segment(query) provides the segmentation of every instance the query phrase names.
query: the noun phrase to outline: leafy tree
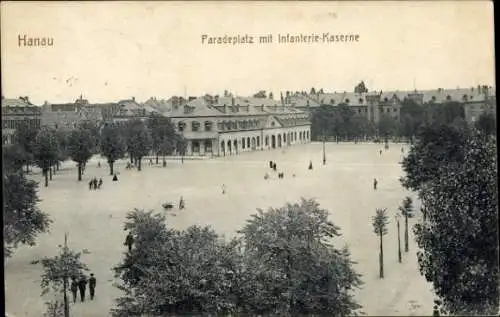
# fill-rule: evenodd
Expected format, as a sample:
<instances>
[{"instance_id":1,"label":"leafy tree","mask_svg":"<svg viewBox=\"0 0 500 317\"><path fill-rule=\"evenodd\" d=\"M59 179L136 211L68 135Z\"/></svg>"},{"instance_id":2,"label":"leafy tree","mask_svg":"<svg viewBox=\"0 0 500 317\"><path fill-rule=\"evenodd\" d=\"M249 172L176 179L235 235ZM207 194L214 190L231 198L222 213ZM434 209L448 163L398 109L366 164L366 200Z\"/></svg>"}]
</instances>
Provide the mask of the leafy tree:
<instances>
[{"instance_id":1,"label":"leafy tree","mask_svg":"<svg viewBox=\"0 0 500 317\"><path fill-rule=\"evenodd\" d=\"M324 136L329 136L333 135L333 123L335 115L335 108L331 105L320 105L320 107L315 108L312 112L311 121L312 125L311 126L311 139L318 141L322 141Z\"/></svg>"},{"instance_id":2,"label":"leafy tree","mask_svg":"<svg viewBox=\"0 0 500 317\"><path fill-rule=\"evenodd\" d=\"M405 219L405 231L404 236L405 252L409 252L409 245L408 224L408 218L412 218L414 215L413 206L413 202L411 198L407 196L404 199L401 206L398 208L401 212L402 215Z\"/></svg>"},{"instance_id":3,"label":"leafy tree","mask_svg":"<svg viewBox=\"0 0 500 317\"><path fill-rule=\"evenodd\" d=\"M78 181L82 181L82 168L92 156L92 150L94 146L94 142L91 134L89 130L81 128L73 130L69 136L68 145L69 155L73 161L75 161L78 165Z\"/></svg>"},{"instance_id":4,"label":"leafy tree","mask_svg":"<svg viewBox=\"0 0 500 317\"><path fill-rule=\"evenodd\" d=\"M60 250L59 254L51 258L45 258L41 260L43 268L40 285L42 289L42 296L51 291L51 290L57 294L62 293L64 306L64 316L69 317L69 304L67 296L67 291L70 277L80 278L88 268L81 260L81 253L73 252L67 245L67 236L65 236L65 242L63 246L60 246Z\"/></svg>"},{"instance_id":5,"label":"leafy tree","mask_svg":"<svg viewBox=\"0 0 500 317\"><path fill-rule=\"evenodd\" d=\"M66 130L59 129L55 131L55 134L59 144L59 150L58 152L56 166L57 170L59 170L59 162L63 162L69 158L69 134Z\"/></svg>"},{"instance_id":6,"label":"leafy tree","mask_svg":"<svg viewBox=\"0 0 500 317\"><path fill-rule=\"evenodd\" d=\"M148 126L151 131L152 145L153 152L156 154L156 164L158 164L158 159L159 155L163 155L163 156L171 154L175 148L175 141L177 137L175 127L173 123L170 118L156 115L154 115L149 118L148 122ZM165 160L165 156L163 159Z\"/></svg>"},{"instance_id":7,"label":"leafy tree","mask_svg":"<svg viewBox=\"0 0 500 317\"><path fill-rule=\"evenodd\" d=\"M426 211L426 221L415 225L414 230L417 244L422 249L417 253L421 274L429 281L433 283L433 288L442 301L442 310L451 315L497 315L499 307L499 299L498 224L498 208L496 142L495 137L486 139L480 135L472 134L465 143L455 145L463 147L463 160L444 162L431 179L421 189L419 194ZM451 147L445 147L444 151L449 151Z\"/></svg>"},{"instance_id":8,"label":"leafy tree","mask_svg":"<svg viewBox=\"0 0 500 317\"><path fill-rule=\"evenodd\" d=\"M398 129L396 120L391 116L385 113L381 114L381 115L377 125L378 132L380 136L387 140L390 135L396 135L396 133Z\"/></svg>"},{"instance_id":9,"label":"leafy tree","mask_svg":"<svg viewBox=\"0 0 500 317\"><path fill-rule=\"evenodd\" d=\"M150 133L147 128L145 124L139 119L130 120L126 126L126 137L127 149L130 154L131 158L137 162L139 172L141 169L141 163L142 157L148 155L151 148L152 141Z\"/></svg>"},{"instance_id":10,"label":"leafy tree","mask_svg":"<svg viewBox=\"0 0 500 317\"><path fill-rule=\"evenodd\" d=\"M247 281L237 290L243 304L243 311L248 313L252 312L261 315L289 315L293 316L312 315L321 315L336 316L355 315L360 307L353 298L352 291L361 285L360 276L354 271L347 247L336 249L331 244L331 239L340 236L340 229L328 220L328 211L320 208L318 202L302 199L300 203L288 204L280 208L269 208L267 212L260 210L249 219L241 231L245 252L245 272L240 280Z\"/></svg>"},{"instance_id":11,"label":"leafy tree","mask_svg":"<svg viewBox=\"0 0 500 317\"><path fill-rule=\"evenodd\" d=\"M35 139L34 152L34 156L35 162L42 170L43 174L45 177L45 187L48 187L48 174L51 166L57 159L59 151L59 144L58 140L55 135L54 131L50 130L41 130L37 135Z\"/></svg>"},{"instance_id":12,"label":"leafy tree","mask_svg":"<svg viewBox=\"0 0 500 317\"><path fill-rule=\"evenodd\" d=\"M368 90L365 85L364 81L362 81L357 85L355 86L354 91L355 93L360 94L368 92Z\"/></svg>"},{"instance_id":13,"label":"leafy tree","mask_svg":"<svg viewBox=\"0 0 500 317\"><path fill-rule=\"evenodd\" d=\"M26 153L22 147L18 144L13 144L11 145L4 145L2 153L4 170L15 171L22 171L23 166L25 165L27 160L26 157Z\"/></svg>"},{"instance_id":14,"label":"leafy tree","mask_svg":"<svg viewBox=\"0 0 500 317\"><path fill-rule=\"evenodd\" d=\"M493 114L489 112L485 112L480 115L477 122L475 123L477 129L486 135L496 135L496 118Z\"/></svg>"},{"instance_id":15,"label":"leafy tree","mask_svg":"<svg viewBox=\"0 0 500 317\"><path fill-rule=\"evenodd\" d=\"M425 111L424 107L420 105L413 100L408 98L403 100L401 104L400 114L401 122L401 134L408 138L412 138L417 135L420 127L425 124Z\"/></svg>"},{"instance_id":16,"label":"leafy tree","mask_svg":"<svg viewBox=\"0 0 500 317\"><path fill-rule=\"evenodd\" d=\"M379 263L379 272L380 278L384 278L383 252L383 235L386 235L388 232L387 227L388 221L388 217L386 213L386 208L382 209L376 209L376 214L373 218L373 224L374 232L380 239Z\"/></svg>"},{"instance_id":17,"label":"leafy tree","mask_svg":"<svg viewBox=\"0 0 500 317\"><path fill-rule=\"evenodd\" d=\"M4 256L10 256L15 248L20 244L35 245L35 239L38 234L48 232L51 221L48 215L40 210L37 205L39 201L37 190L38 184L34 181L26 179L20 171L4 171L3 179L4 195L4 207L3 211L4 227Z\"/></svg>"},{"instance_id":18,"label":"leafy tree","mask_svg":"<svg viewBox=\"0 0 500 317\"><path fill-rule=\"evenodd\" d=\"M470 131L466 129L458 129L452 126L446 125L434 125L420 129L418 140L415 145L411 147L409 153L403 160L402 165L405 175L401 180L404 187L418 192L427 182L437 177L439 168L444 164L453 164L463 161L465 155L463 149L468 137Z\"/></svg>"},{"instance_id":19,"label":"leafy tree","mask_svg":"<svg viewBox=\"0 0 500 317\"><path fill-rule=\"evenodd\" d=\"M117 277L121 277L123 283L117 285L126 295L117 299L117 307L112 310L112 316L141 316L148 314L165 316L170 315L188 314L205 315L209 314L224 315L235 311L235 299L233 286L235 278L236 263L235 259L239 257L235 241L227 245L212 229L193 226L184 231L170 230L165 227L165 216L135 209L127 215L128 222L124 226L136 236L135 242L136 248L126 255L123 263L114 268Z\"/></svg>"},{"instance_id":20,"label":"leafy tree","mask_svg":"<svg viewBox=\"0 0 500 317\"><path fill-rule=\"evenodd\" d=\"M106 157L110 168L110 175L114 175L113 169L114 163L125 156L126 145L123 137L121 133L121 129L116 126L108 125L103 128L101 135L100 145L101 149L101 154Z\"/></svg>"},{"instance_id":21,"label":"leafy tree","mask_svg":"<svg viewBox=\"0 0 500 317\"><path fill-rule=\"evenodd\" d=\"M24 153L23 158L24 156L24 163L26 166L26 172L29 172L29 167L33 159L34 147L34 143L36 136L38 133L38 128L33 127L26 123L22 123L16 130L14 135L15 143L19 144L20 148L22 149Z\"/></svg>"}]
</instances>

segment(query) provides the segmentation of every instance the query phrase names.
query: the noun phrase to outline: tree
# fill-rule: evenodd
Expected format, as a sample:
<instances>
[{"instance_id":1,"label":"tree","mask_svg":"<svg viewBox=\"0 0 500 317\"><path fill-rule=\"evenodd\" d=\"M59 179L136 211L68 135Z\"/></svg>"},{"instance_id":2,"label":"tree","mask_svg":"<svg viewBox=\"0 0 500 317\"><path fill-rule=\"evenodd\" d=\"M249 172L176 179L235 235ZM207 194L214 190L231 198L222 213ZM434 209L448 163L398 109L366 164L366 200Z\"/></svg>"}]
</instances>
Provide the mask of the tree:
<instances>
[{"instance_id":1,"label":"tree","mask_svg":"<svg viewBox=\"0 0 500 317\"><path fill-rule=\"evenodd\" d=\"M368 92L368 90L365 85L364 81L361 81L360 83L355 86L354 91L356 94L360 94Z\"/></svg>"},{"instance_id":2,"label":"tree","mask_svg":"<svg viewBox=\"0 0 500 317\"><path fill-rule=\"evenodd\" d=\"M401 206L398 208L401 212L402 215L405 219L405 231L404 236L405 252L409 252L409 245L408 224L408 218L412 218L414 215L413 206L413 202L411 198L407 196L404 199Z\"/></svg>"},{"instance_id":3,"label":"tree","mask_svg":"<svg viewBox=\"0 0 500 317\"><path fill-rule=\"evenodd\" d=\"M94 145L94 141L89 130L81 128L77 128L79 129L73 130L69 136L68 145L69 155L73 161L75 161L78 165L78 181L82 181L82 168L92 156L92 152Z\"/></svg>"},{"instance_id":4,"label":"tree","mask_svg":"<svg viewBox=\"0 0 500 317\"><path fill-rule=\"evenodd\" d=\"M37 135L35 139L34 150L34 156L35 162L42 170L43 174L45 177L45 187L48 187L48 176L49 170L52 165L57 159L59 151L59 143L55 135L54 131L50 130L41 130Z\"/></svg>"},{"instance_id":5,"label":"tree","mask_svg":"<svg viewBox=\"0 0 500 317\"><path fill-rule=\"evenodd\" d=\"M141 163L142 157L148 155L151 148L152 141L150 133L145 125L142 121L138 119L133 119L135 120L130 120L126 126L127 146L128 151L133 159L138 163L138 170L141 171Z\"/></svg>"},{"instance_id":6,"label":"tree","mask_svg":"<svg viewBox=\"0 0 500 317\"><path fill-rule=\"evenodd\" d=\"M60 161L61 162L63 162L69 158L69 134L66 130L59 129L55 131L55 135L58 141L59 145L56 166L57 170L59 170Z\"/></svg>"},{"instance_id":7,"label":"tree","mask_svg":"<svg viewBox=\"0 0 500 317\"><path fill-rule=\"evenodd\" d=\"M48 232L51 221L48 215L40 210L37 205L39 201L37 190L38 184L34 181L26 179L20 171L4 171L3 179L4 197L4 207L3 211L4 227L4 256L10 256L15 248L20 244L35 245L35 239L38 234Z\"/></svg>"},{"instance_id":8,"label":"tree","mask_svg":"<svg viewBox=\"0 0 500 317\"><path fill-rule=\"evenodd\" d=\"M486 135L496 135L496 118L493 114L489 112L485 112L480 115L475 125L477 129Z\"/></svg>"},{"instance_id":9,"label":"tree","mask_svg":"<svg viewBox=\"0 0 500 317\"><path fill-rule=\"evenodd\" d=\"M388 217L386 213L386 208L382 209L376 209L376 214L373 218L373 224L374 232L380 239L379 263L379 272L380 278L384 278L383 252L383 235L386 235L388 232L387 227L388 221Z\"/></svg>"},{"instance_id":10,"label":"tree","mask_svg":"<svg viewBox=\"0 0 500 317\"><path fill-rule=\"evenodd\" d=\"M425 122L425 111L424 107L420 105L413 100L408 98L403 100L401 104L400 114L401 124L401 134L406 137L411 139L418 134L419 129Z\"/></svg>"},{"instance_id":11,"label":"tree","mask_svg":"<svg viewBox=\"0 0 500 317\"><path fill-rule=\"evenodd\" d=\"M387 141L388 137L392 135L392 136L396 135L397 129L397 123L395 119L391 116L389 114L383 113L385 114L381 114L380 118L377 124L377 127L379 135L383 137Z\"/></svg>"},{"instance_id":12,"label":"tree","mask_svg":"<svg viewBox=\"0 0 500 317\"><path fill-rule=\"evenodd\" d=\"M67 235L65 235L65 242L63 246L59 246L60 250L59 255L49 258L45 258L41 260L43 268L40 285L42 289L42 296L53 290L57 294L62 293L64 306L64 316L69 317L69 305L67 295L67 290L70 277L80 278L88 269L87 265L80 260L81 254L73 251L67 246Z\"/></svg>"},{"instance_id":13,"label":"tree","mask_svg":"<svg viewBox=\"0 0 500 317\"><path fill-rule=\"evenodd\" d=\"M238 253L236 241L227 243L211 229L206 227L193 226L184 231L166 229L164 216L136 209L128 213L125 228L134 233L136 248L126 254L124 261L114 268L116 277L120 277L123 283L117 285L126 295L117 299L117 307L112 310L112 316L141 316L145 314L160 315L225 315L236 311L235 307L234 284Z\"/></svg>"},{"instance_id":14,"label":"tree","mask_svg":"<svg viewBox=\"0 0 500 317\"><path fill-rule=\"evenodd\" d=\"M116 126L108 125L103 128L101 133L100 140L101 155L107 158L108 163L110 168L110 175L114 175L113 169L114 163L125 156L126 145L123 137L121 133L121 129Z\"/></svg>"},{"instance_id":15,"label":"tree","mask_svg":"<svg viewBox=\"0 0 500 317\"><path fill-rule=\"evenodd\" d=\"M11 145L4 145L2 153L4 170L15 171L22 171L23 166L25 165L27 160L26 157L26 153L23 149L19 144L13 144Z\"/></svg>"},{"instance_id":16,"label":"tree","mask_svg":"<svg viewBox=\"0 0 500 317\"><path fill-rule=\"evenodd\" d=\"M420 130L416 144L410 148L408 155L402 160L402 166L405 174L401 181L403 186L408 189L419 191L429 181L439 176L438 171L442 165L451 164L455 164L463 161L465 154L463 150L466 142L470 133L469 129L458 129L452 126L435 124L428 127L425 127Z\"/></svg>"},{"instance_id":17,"label":"tree","mask_svg":"<svg viewBox=\"0 0 500 317\"><path fill-rule=\"evenodd\" d=\"M463 158L457 161L443 162L432 178L420 190L419 194L426 211L426 221L415 225L414 230L417 244L421 249L417 254L421 274L432 284L435 291L442 301L442 309L449 315L497 315L499 307L499 299L498 224L498 211L496 138L486 138L475 133L468 137L465 143L455 144L462 148ZM450 151L451 147L445 147L442 151Z\"/></svg>"},{"instance_id":18,"label":"tree","mask_svg":"<svg viewBox=\"0 0 500 317\"><path fill-rule=\"evenodd\" d=\"M149 118L148 122L148 126L151 132L152 146L153 151L156 155L156 164L158 164L158 157L160 154L164 156L171 154L175 146L175 140L177 137L174 125L170 118L156 115L154 115Z\"/></svg>"},{"instance_id":19,"label":"tree","mask_svg":"<svg viewBox=\"0 0 500 317\"><path fill-rule=\"evenodd\" d=\"M269 208L267 212L260 210L249 219L241 231L243 244L245 251L245 273L240 280L249 281L236 290L243 303L243 310L248 316L251 312L260 315L281 315L298 316L319 314L333 316L355 315L360 307L354 300L352 291L361 285L360 276L354 271L347 247L336 249L330 242L332 238L340 236L340 229L328 220L328 211L321 209L318 203L313 200L302 199L300 203L288 204L280 208Z\"/></svg>"},{"instance_id":20,"label":"tree","mask_svg":"<svg viewBox=\"0 0 500 317\"><path fill-rule=\"evenodd\" d=\"M14 137L15 139L15 143L19 144L20 148L24 151L24 163L26 166L26 172L29 172L29 167L32 162L33 158L34 148L34 142L39 130L31 126L26 123L21 123L19 127L16 129Z\"/></svg>"}]
</instances>

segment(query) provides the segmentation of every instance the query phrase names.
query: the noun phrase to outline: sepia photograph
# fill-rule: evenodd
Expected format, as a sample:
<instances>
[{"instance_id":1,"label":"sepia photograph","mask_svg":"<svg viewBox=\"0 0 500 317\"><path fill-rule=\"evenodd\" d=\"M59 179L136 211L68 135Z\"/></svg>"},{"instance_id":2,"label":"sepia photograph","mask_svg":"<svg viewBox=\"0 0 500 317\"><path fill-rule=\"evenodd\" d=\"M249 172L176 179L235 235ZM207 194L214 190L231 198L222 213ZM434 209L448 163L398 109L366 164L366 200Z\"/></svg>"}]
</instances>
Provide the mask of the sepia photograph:
<instances>
[{"instance_id":1,"label":"sepia photograph","mask_svg":"<svg viewBox=\"0 0 500 317\"><path fill-rule=\"evenodd\" d=\"M254 317L279 316L495 316L499 314L499 266L496 91L493 1L4 1L0 2L4 274L4 317L132 317L189 316Z\"/></svg>"}]
</instances>

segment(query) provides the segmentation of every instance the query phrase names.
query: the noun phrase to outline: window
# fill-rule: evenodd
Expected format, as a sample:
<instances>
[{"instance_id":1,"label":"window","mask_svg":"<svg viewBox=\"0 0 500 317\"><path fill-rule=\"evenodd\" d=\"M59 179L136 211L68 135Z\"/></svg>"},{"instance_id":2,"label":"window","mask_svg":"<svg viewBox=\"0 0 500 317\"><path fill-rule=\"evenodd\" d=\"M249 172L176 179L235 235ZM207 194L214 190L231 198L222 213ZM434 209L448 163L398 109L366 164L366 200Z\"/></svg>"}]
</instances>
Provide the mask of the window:
<instances>
[{"instance_id":1,"label":"window","mask_svg":"<svg viewBox=\"0 0 500 317\"><path fill-rule=\"evenodd\" d=\"M191 125L192 125L192 131L199 131L200 125L200 123L196 121L193 121Z\"/></svg>"},{"instance_id":2,"label":"window","mask_svg":"<svg viewBox=\"0 0 500 317\"><path fill-rule=\"evenodd\" d=\"M390 112L390 108L386 108L386 113L389 113Z\"/></svg>"},{"instance_id":3,"label":"window","mask_svg":"<svg viewBox=\"0 0 500 317\"><path fill-rule=\"evenodd\" d=\"M182 132L183 131L184 131L186 124L183 122L179 122L178 125L178 130Z\"/></svg>"},{"instance_id":4,"label":"window","mask_svg":"<svg viewBox=\"0 0 500 317\"><path fill-rule=\"evenodd\" d=\"M393 112L397 112L397 108L393 108Z\"/></svg>"},{"instance_id":5,"label":"window","mask_svg":"<svg viewBox=\"0 0 500 317\"><path fill-rule=\"evenodd\" d=\"M213 123L209 121L205 121L204 125L205 129L205 131L211 131L212 129L212 127Z\"/></svg>"}]
</instances>

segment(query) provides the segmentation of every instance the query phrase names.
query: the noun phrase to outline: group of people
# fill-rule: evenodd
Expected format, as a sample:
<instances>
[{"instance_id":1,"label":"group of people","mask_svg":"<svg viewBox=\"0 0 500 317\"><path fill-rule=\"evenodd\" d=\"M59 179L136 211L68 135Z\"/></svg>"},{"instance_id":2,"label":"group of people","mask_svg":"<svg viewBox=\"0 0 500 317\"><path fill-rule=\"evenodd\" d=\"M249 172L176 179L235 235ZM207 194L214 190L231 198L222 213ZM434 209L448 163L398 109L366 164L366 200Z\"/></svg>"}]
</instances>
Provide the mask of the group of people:
<instances>
[{"instance_id":1,"label":"group of people","mask_svg":"<svg viewBox=\"0 0 500 317\"><path fill-rule=\"evenodd\" d=\"M83 275L78 279L74 275L72 278L70 287L73 297L73 302L76 303L78 290L80 292L80 296L81 302L85 302L85 294L88 283L90 295L90 300L93 300L95 295L96 281L96 277L95 279L93 272L91 275L90 273L90 277L87 281L87 276Z\"/></svg>"},{"instance_id":2,"label":"group of people","mask_svg":"<svg viewBox=\"0 0 500 317\"><path fill-rule=\"evenodd\" d=\"M103 183L102 179L101 177L98 181L95 177L89 181L89 190L95 189L94 190L100 189Z\"/></svg>"}]
</instances>

